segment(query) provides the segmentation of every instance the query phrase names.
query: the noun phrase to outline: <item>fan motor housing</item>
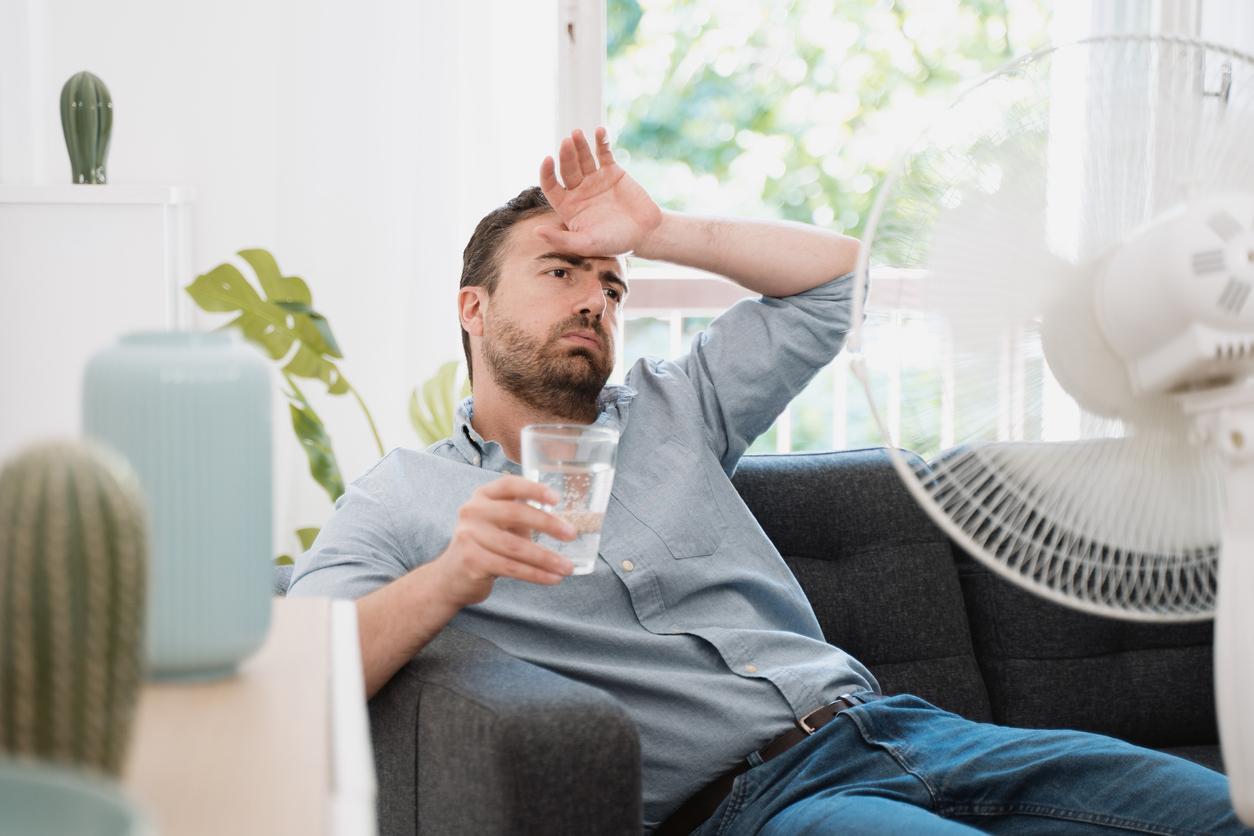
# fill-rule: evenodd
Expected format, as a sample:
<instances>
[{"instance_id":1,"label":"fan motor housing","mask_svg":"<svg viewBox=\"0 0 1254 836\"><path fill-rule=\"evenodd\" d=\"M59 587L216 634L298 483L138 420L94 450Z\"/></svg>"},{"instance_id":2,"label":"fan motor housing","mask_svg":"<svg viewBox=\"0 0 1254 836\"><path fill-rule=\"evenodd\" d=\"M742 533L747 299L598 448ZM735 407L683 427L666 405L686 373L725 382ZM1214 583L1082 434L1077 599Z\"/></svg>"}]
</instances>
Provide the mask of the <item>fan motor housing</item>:
<instances>
[{"instance_id":1,"label":"fan motor housing","mask_svg":"<svg viewBox=\"0 0 1254 836\"><path fill-rule=\"evenodd\" d=\"M1228 193L1205 198L1166 213L1134 234L1110 256L1097 278L1095 303L1098 324L1110 346L1126 362L1130 384L1137 395L1225 385L1254 372L1254 246L1254 193Z\"/></svg>"}]
</instances>

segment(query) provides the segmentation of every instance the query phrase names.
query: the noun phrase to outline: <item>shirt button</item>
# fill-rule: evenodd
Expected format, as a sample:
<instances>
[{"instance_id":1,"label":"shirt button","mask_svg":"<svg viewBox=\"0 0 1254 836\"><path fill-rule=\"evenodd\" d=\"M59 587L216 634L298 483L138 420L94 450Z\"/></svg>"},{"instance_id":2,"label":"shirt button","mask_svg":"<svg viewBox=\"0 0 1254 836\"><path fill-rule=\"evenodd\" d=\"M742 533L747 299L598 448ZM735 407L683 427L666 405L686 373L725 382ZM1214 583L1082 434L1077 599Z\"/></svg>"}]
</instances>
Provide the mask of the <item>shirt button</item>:
<instances>
[{"instance_id":1,"label":"shirt button","mask_svg":"<svg viewBox=\"0 0 1254 836\"><path fill-rule=\"evenodd\" d=\"M744 669L749 673L756 673L758 670L757 666L753 664L747 664Z\"/></svg>"},{"instance_id":2,"label":"shirt button","mask_svg":"<svg viewBox=\"0 0 1254 836\"><path fill-rule=\"evenodd\" d=\"M624 570L629 572L634 570L635 567L633 562L630 560L623 560L621 565Z\"/></svg>"}]
</instances>

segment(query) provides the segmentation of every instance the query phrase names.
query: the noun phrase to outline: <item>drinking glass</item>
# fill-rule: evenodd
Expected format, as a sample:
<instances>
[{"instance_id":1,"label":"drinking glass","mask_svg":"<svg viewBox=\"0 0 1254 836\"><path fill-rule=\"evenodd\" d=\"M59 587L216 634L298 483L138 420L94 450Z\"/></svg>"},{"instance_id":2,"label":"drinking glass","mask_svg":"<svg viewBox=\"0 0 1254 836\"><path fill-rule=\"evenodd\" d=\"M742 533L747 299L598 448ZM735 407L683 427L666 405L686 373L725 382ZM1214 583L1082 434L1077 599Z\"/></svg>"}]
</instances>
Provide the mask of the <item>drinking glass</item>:
<instances>
[{"instance_id":1,"label":"drinking glass","mask_svg":"<svg viewBox=\"0 0 1254 836\"><path fill-rule=\"evenodd\" d=\"M590 574L595 568L603 520L612 486L619 433L612 429L593 425L537 424L523 427L521 438L521 463L524 477L550 487L560 498L556 505L534 504L571 524L576 529L576 540L561 541L540 532L535 535L536 542L570 559L574 565L573 575Z\"/></svg>"}]
</instances>

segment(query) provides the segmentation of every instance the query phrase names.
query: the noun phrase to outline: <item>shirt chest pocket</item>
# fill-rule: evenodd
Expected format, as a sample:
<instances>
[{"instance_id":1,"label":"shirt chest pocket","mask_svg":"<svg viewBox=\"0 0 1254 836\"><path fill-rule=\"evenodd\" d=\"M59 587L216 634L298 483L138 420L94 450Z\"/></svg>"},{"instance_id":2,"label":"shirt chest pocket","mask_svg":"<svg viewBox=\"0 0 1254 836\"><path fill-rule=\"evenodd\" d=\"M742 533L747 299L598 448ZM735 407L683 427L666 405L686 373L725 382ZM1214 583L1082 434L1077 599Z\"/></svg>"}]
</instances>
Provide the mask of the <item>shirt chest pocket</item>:
<instances>
[{"instance_id":1,"label":"shirt chest pocket","mask_svg":"<svg viewBox=\"0 0 1254 836\"><path fill-rule=\"evenodd\" d=\"M726 522L715 496L704 464L695 453L672 438L656 449L633 457L628 468L619 470L616 474L612 495L642 524L655 533L665 544L673 557L679 559L712 555L719 547L725 534Z\"/></svg>"}]
</instances>

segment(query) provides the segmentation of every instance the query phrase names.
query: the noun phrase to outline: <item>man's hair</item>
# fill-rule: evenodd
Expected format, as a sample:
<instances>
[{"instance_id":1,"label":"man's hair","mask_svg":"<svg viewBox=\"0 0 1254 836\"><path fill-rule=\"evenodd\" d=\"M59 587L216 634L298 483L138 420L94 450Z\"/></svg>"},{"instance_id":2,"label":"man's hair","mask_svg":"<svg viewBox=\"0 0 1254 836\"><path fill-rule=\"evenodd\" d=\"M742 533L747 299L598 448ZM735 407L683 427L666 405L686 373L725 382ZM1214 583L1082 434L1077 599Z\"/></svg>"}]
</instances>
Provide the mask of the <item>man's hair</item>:
<instances>
[{"instance_id":1,"label":"man's hair","mask_svg":"<svg viewBox=\"0 0 1254 836\"><path fill-rule=\"evenodd\" d=\"M504 205L493 210L480 221L464 250L460 287L483 286L490 295L496 290L500 275L500 256L503 245L512 226L535 215L553 211L550 204L539 187L531 187L523 191ZM469 334L462 328L462 341L470 380L473 385L473 362L471 358Z\"/></svg>"}]
</instances>

